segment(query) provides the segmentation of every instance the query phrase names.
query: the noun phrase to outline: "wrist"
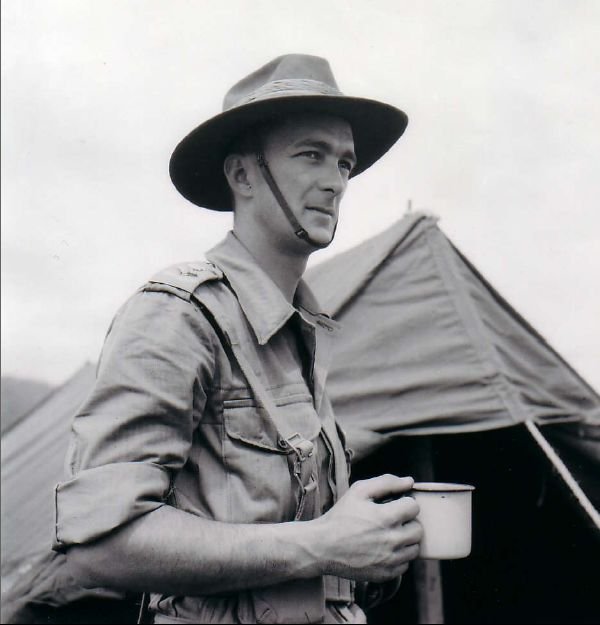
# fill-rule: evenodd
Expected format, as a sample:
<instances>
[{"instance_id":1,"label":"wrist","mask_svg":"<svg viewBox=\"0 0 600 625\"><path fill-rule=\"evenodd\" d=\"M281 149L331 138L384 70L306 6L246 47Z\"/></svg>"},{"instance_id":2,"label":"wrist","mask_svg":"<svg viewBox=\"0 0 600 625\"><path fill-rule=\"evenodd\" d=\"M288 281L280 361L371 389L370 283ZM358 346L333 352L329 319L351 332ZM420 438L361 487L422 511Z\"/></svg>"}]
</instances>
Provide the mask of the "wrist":
<instances>
[{"instance_id":1,"label":"wrist","mask_svg":"<svg viewBox=\"0 0 600 625\"><path fill-rule=\"evenodd\" d=\"M294 577L301 578L312 578L321 576L330 573L327 569L327 552L326 529L321 518L308 521L301 521L286 523L281 526L284 531L286 543L291 552L289 561L294 563L295 571Z\"/></svg>"}]
</instances>

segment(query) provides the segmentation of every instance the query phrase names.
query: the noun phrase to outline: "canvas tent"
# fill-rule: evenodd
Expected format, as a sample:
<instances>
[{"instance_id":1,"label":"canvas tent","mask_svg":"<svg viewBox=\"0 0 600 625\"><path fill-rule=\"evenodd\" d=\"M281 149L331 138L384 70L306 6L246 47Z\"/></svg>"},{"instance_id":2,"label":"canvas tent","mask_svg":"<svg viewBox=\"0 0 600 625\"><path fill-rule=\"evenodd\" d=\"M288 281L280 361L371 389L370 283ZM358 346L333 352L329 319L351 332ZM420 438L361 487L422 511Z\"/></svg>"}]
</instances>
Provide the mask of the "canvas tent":
<instances>
[{"instance_id":1,"label":"canvas tent","mask_svg":"<svg viewBox=\"0 0 600 625\"><path fill-rule=\"evenodd\" d=\"M17 424L2 436L1 443L1 553L2 593L7 592L18 577L26 572L40 556L47 552L51 544L54 520L53 491L55 485L62 475L71 423L74 414L89 392L95 376L95 367L87 362L64 384L52 392L48 398L37 406Z\"/></svg>"},{"instance_id":2,"label":"canvas tent","mask_svg":"<svg viewBox=\"0 0 600 625\"><path fill-rule=\"evenodd\" d=\"M411 474L418 479L474 483L474 546L472 556L464 561L417 564L410 574L418 579L416 602L408 596L414 579L404 585L396 600L377 613L377 622L491 622L599 622L596 588L599 538L600 397L488 283L443 234L434 218L410 213L391 228L364 243L313 268L307 277L319 300L343 326L327 383L335 410L360 458L354 477L365 477L384 472Z\"/></svg>"},{"instance_id":3,"label":"canvas tent","mask_svg":"<svg viewBox=\"0 0 600 625\"><path fill-rule=\"evenodd\" d=\"M307 278L320 300L343 325L327 384L337 413L357 454L354 477L364 477L384 472L413 475L418 479L467 482L475 484L473 553L468 559L440 564L421 563L412 567L396 599L372 612L375 622L459 622L463 623L598 622L600 616L595 596L599 545L594 506L598 504L600 398L494 290L446 238L433 218L411 214L378 236L311 269ZM64 456L67 432L77 401L66 411L67 401L47 405L18 440L14 438L5 464L3 440L3 490L19 489L19 479L32 479L31 473L44 472L44 483L11 501L14 517L6 539L12 543L11 567L34 556L30 545L47 545L49 520L40 520L34 535L22 536L23 513L15 509L26 504L25 517L50 496L45 484L60 480L60 467L36 461L39 455ZM91 376L83 375L68 383L82 400L91 385ZM49 450L39 432L47 432L57 428ZM552 446L544 451L532 436L537 433ZM17 459L35 445L29 465ZM564 481L565 475L572 476L573 485Z\"/></svg>"}]
</instances>

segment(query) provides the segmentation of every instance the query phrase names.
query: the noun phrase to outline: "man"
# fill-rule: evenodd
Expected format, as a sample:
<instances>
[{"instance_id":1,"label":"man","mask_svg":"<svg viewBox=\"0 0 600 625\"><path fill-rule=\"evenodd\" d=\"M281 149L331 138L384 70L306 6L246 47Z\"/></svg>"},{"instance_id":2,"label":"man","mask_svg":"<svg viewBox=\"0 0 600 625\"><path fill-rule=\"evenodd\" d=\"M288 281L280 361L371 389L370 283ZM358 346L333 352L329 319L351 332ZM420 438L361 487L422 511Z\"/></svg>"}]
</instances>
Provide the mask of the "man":
<instances>
[{"instance_id":1,"label":"man","mask_svg":"<svg viewBox=\"0 0 600 625\"><path fill-rule=\"evenodd\" d=\"M417 553L422 529L414 519L419 508L411 497L399 497L411 488L413 479L382 476L348 486L349 455L324 390L331 342L338 325L321 312L301 277L311 252L328 245L334 237L341 200L350 178L370 166L396 141L406 126L406 115L389 105L341 95L325 59L288 54L269 63L234 86L225 99L224 112L199 126L178 145L171 159L170 173L177 190L197 205L214 210L234 210L234 231L207 255L207 261L173 267L157 275L125 304L114 320L104 346L94 390L76 418L69 462L72 478L58 485L55 549L68 549L68 559L86 585L152 592L150 607L155 623L232 622L364 622L364 615L354 601L354 582L393 580L401 576Z\"/></svg>"}]
</instances>

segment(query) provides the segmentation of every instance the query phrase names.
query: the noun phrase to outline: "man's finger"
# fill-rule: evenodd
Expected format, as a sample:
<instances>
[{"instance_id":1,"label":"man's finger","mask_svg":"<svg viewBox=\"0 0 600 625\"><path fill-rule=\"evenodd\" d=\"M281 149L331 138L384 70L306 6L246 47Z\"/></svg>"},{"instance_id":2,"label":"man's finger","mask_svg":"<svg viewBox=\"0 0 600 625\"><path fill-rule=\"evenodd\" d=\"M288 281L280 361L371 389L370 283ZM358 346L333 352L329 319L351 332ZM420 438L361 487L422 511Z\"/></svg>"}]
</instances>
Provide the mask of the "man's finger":
<instances>
[{"instance_id":1,"label":"man's finger","mask_svg":"<svg viewBox=\"0 0 600 625\"><path fill-rule=\"evenodd\" d=\"M393 498L411 489L414 483L413 477L400 477L390 474L385 474L355 483L355 490L360 492L360 494L373 500L381 500L387 498Z\"/></svg>"},{"instance_id":2,"label":"man's finger","mask_svg":"<svg viewBox=\"0 0 600 625\"><path fill-rule=\"evenodd\" d=\"M421 524L415 520L411 520L402 524L402 541L398 544L399 548L404 548L413 545L418 545L421 541L423 537L423 530Z\"/></svg>"},{"instance_id":3,"label":"man's finger","mask_svg":"<svg viewBox=\"0 0 600 625\"><path fill-rule=\"evenodd\" d=\"M386 512L390 512L398 522L404 525L413 520L419 514L419 507L415 499L409 496L404 496L385 504Z\"/></svg>"}]
</instances>

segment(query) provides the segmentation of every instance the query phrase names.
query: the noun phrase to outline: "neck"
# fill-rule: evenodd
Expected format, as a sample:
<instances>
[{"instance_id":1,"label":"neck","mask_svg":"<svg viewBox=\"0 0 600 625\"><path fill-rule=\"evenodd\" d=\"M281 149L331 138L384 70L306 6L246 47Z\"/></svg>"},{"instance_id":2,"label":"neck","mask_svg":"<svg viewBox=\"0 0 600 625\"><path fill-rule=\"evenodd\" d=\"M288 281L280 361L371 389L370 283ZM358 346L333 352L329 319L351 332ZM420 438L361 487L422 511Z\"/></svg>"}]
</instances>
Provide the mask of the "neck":
<instances>
[{"instance_id":1,"label":"neck","mask_svg":"<svg viewBox=\"0 0 600 625\"><path fill-rule=\"evenodd\" d=\"M234 232L237 237L252 255L264 272L269 276L282 292L287 301L292 303L299 282L306 268L309 252L297 249L292 249L282 241L273 240L267 231L252 232L252 236L243 228L234 227Z\"/></svg>"}]
</instances>

